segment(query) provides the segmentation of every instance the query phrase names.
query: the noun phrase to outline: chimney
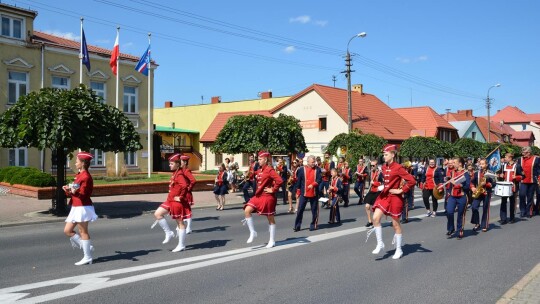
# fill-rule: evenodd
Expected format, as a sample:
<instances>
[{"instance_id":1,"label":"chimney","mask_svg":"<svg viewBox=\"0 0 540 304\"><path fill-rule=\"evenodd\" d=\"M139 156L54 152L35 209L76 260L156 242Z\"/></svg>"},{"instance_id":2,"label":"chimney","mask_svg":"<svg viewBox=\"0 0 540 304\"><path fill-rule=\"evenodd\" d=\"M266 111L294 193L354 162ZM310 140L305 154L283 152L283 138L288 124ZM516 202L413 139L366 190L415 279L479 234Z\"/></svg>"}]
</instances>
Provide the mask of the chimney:
<instances>
[{"instance_id":1,"label":"chimney","mask_svg":"<svg viewBox=\"0 0 540 304\"><path fill-rule=\"evenodd\" d=\"M165 108L172 108L173 106L173 102L171 101L165 101Z\"/></svg>"},{"instance_id":2,"label":"chimney","mask_svg":"<svg viewBox=\"0 0 540 304\"><path fill-rule=\"evenodd\" d=\"M363 84L354 84L352 87L352 91L358 92L363 95L364 94L363 91Z\"/></svg>"},{"instance_id":3,"label":"chimney","mask_svg":"<svg viewBox=\"0 0 540 304\"><path fill-rule=\"evenodd\" d=\"M467 117L472 117L473 115L473 111L472 109L468 109L466 110L459 110L458 109L457 114L462 114L466 116Z\"/></svg>"},{"instance_id":4,"label":"chimney","mask_svg":"<svg viewBox=\"0 0 540 304\"><path fill-rule=\"evenodd\" d=\"M270 91L266 91L268 92L261 92L260 95L261 99L267 99L272 98L272 92Z\"/></svg>"},{"instance_id":5,"label":"chimney","mask_svg":"<svg viewBox=\"0 0 540 304\"><path fill-rule=\"evenodd\" d=\"M216 104L221 102L221 97L219 96L213 96L215 97L211 97L211 104Z\"/></svg>"}]
</instances>

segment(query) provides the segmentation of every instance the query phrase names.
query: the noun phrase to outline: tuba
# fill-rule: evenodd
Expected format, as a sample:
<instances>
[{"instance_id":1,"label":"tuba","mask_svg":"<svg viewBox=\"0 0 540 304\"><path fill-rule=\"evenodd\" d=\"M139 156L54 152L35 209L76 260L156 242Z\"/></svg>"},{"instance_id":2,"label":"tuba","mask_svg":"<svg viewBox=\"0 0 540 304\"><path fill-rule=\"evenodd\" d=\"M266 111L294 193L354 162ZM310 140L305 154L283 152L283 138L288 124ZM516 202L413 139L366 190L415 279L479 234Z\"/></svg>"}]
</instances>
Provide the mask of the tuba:
<instances>
[{"instance_id":1,"label":"tuba","mask_svg":"<svg viewBox=\"0 0 540 304\"><path fill-rule=\"evenodd\" d=\"M473 199L476 199L483 195L487 194L486 193L485 187L486 181L487 180L485 176L481 179L481 181L476 189L472 195Z\"/></svg>"}]
</instances>

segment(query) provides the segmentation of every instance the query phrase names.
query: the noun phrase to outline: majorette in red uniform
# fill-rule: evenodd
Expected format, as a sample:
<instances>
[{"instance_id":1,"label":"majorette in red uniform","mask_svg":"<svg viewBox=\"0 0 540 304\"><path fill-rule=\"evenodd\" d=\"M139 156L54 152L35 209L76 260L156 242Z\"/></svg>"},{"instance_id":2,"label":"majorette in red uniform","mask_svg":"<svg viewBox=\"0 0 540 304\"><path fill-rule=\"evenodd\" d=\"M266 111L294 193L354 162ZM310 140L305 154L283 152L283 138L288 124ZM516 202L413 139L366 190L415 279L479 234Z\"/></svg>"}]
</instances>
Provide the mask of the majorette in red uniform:
<instances>
[{"instance_id":1,"label":"majorette in red uniform","mask_svg":"<svg viewBox=\"0 0 540 304\"><path fill-rule=\"evenodd\" d=\"M196 182L196 180L191 171L188 167L188 162L190 158L188 155L183 155L180 157L181 161L181 167L183 171L187 183L188 183L186 191L186 199L189 209L189 211L192 215L192 211L191 207L194 203L192 190ZM192 216L183 220L186 224L186 234L190 234L192 231L191 227L192 221Z\"/></svg>"},{"instance_id":2,"label":"majorette in red uniform","mask_svg":"<svg viewBox=\"0 0 540 304\"><path fill-rule=\"evenodd\" d=\"M91 253L93 250L88 229L89 221L95 221L97 217L90 197L93 190L93 181L92 177L88 171L93 155L87 152L78 152L75 166L79 171L73 183L69 185L63 186L63 190L70 199L71 209L69 214L65 221L64 233L68 236L73 247L82 249L84 256L79 262L75 263L76 266L88 264L92 264L93 259ZM74 232L74 227L78 227L80 235Z\"/></svg>"},{"instance_id":3,"label":"majorette in red uniform","mask_svg":"<svg viewBox=\"0 0 540 304\"><path fill-rule=\"evenodd\" d=\"M355 174L356 178L354 189L355 193L359 196L358 205L360 205L363 203L364 195L365 181L368 175L368 170L367 166L364 165L364 158L359 158Z\"/></svg>"},{"instance_id":4,"label":"majorette in red uniform","mask_svg":"<svg viewBox=\"0 0 540 304\"><path fill-rule=\"evenodd\" d=\"M348 207L349 203L350 184L351 176L351 170L348 165L348 162L343 162L343 166L341 172L342 185L343 187L342 194L342 198L344 203L344 207Z\"/></svg>"},{"instance_id":5,"label":"majorette in red uniform","mask_svg":"<svg viewBox=\"0 0 540 304\"><path fill-rule=\"evenodd\" d=\"M383 149L385 163L382 168L382 172L384 175L384 187L380 194L376 200L373 209L374 212L373 219L374 230L377 238L377 246L372 253L377 254L384 248L384 244L382 240L382 229L380 221L383 215L390 215L392 219L392 223L395 231L394 240L396 250L393 259L399 259L404 254L401 248L402 240L402 233L399 219L403 209L404 200L402 194L408 192L416 183L415 178L410 174L399 164L394 161L397 150L396 145L388 145Z\"/></svg>"},{"instance_id":6,"label":"majorette in red uniform","mask_svg":"<svg viewBox=\"0 0 540 304\"><path fill-rule=\"evenodd\" d=\"M261 151L258 155L258 160L259 168L257 171L256 183L257 182L256 190L253 196L244 207L245 220L243 221L248 227L250 232L250 236L246 243L252 243L257 234L254 228L253 220L251 213L255 211L260 215L264 215L268 218L270 237L266 248L271 248L275 246L275 221L274 217L277 199L276 194L283 181L281 177L277 173L268 163L271 158L269 152Z\"/></svg>"},{"instance_id":7,"label":"majorette in red uniform","mask_svg":"<svg viewBox=\"0 0 540 304\"><path fill-rule=\"evenodd\" d=\"M186 196L188 185L184 172L181 168L181 154L174 154L169 159L169 164L170 170L174 172L170 179L169 188L169 192L166 201L159 206L154 215L156 216L156 221L162 228L166 235L163 244L168 243L174 235L163 216L168 212L172 219L176 220L178 228L177 227L179 241L178 246L171 251L176 252L185 250L185 245L186 229L183 220L191 218L191 209L187 200ZM152 226L152 229L155 225L155 222Z\"/></svg>"}]
</instances>

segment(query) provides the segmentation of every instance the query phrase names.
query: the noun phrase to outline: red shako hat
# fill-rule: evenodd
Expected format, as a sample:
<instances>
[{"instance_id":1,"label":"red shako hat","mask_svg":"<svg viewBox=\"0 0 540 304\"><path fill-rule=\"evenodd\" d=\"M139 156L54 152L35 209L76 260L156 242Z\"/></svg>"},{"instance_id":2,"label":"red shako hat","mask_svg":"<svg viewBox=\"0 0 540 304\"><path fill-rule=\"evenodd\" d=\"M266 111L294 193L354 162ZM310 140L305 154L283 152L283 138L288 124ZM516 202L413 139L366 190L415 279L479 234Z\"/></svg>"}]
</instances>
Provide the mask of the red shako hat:
<instances>
[{"instance_id":1,"label":"red shako hat","mask_svg":"<svg viewBox=\"0 0 540 304\"><path fill-rule=\"evenodd\" d=\"M80 152L77 154L77 158L81 159L82 160L91 160L93 159L93 155L91 153L87 152Z\"/></svg>"},{"instance_id":2,"label":"red shako hat","mask_svg":"<svg viewBox=\"0 0 540 304\"><path fill-rule=\"evenodd\" d=\"M261 151L258 153L258 157L270 157L270 153L266 151Z\"/></svg>"},{"instance_id":3,"label":"red shako hat","mask_svg":"<svg viewBox=\"0 0 540 304\"><path fill-rule=\"evenodd\" d=\"M182 155L180 153L176 153L178 154L175 154L169 157L169 162L175 162L180 160Z\"/></svg>"},{"instance_id":4,"label":"red shako hat","mask_svg":"<svg viewBox=\"0 0 540 304\"><path fill-rule=\"evenodd\" d=\"M190 156L186 155L183 155L179 158L182 160L186 160L186 161L190 159Z\"/></svg>"},{"instance_id":5,"label":"red shako hat","mask_svg":"<svg viewBox=\"0 0 540 304\"><path fill-rule=\"evenodd\" d=\"M384 147L383 152L386 152L397 151L397 146L394 144L389 144Z\"/></svg>"}]
</instances>

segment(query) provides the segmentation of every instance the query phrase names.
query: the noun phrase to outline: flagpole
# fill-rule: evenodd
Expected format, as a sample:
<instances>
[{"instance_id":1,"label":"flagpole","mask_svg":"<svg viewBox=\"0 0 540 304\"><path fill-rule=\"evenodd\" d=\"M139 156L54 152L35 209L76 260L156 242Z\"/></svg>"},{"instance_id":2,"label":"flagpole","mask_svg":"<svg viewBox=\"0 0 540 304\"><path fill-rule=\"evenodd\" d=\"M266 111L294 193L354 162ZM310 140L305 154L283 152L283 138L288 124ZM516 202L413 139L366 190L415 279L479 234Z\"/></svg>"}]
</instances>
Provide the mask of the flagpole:
<instances>
[{"instance_id":1,"label":"flagpole","mask_svg":"<svg viewBox=\"0 0 540 304\"><path fill-rule=\"evenodd\" d=\"M80 47L79 60L80 66L79 64L80 76L80 84L84 83L83 82L83 62L82 64L83 56L83 33L83 23L84 19L82 16L80 19Z\"/></svg>"},{"instance_id":2,"label":"flagpole","mask_svg":"<svg viewBox=\"0 0 540 304\"><path fill-rule=\"evenodd\" d=\"M148 33L148 37L149 47L147 57L148 55L148 120L148 125L147 129L148 133L148 141L147 145L148 153L148 178L152 177L151 176L152 150L152 144L151 129L153 125L152 123L151 110L152 104L151 79L152 75L151 64L151 55L150 57L151 51L150 49L151 45L151 33Z\"/></svg>"},{"instance_id":3,"label":"flagpole","mask_svg":"<svg viewBox=\"0 0 540 304\"><path fill-rule=\"evenodd\" d=\"M120 53L119 51L117 56L116 63L116 108L120 109L119 108L119 61ZM115 153L115 173L117 177L119 174L119 158L118 153ZM118 44L119 46L119 34L120 28L118 25L117 30Z\"/></svg>"}]
</instances>

